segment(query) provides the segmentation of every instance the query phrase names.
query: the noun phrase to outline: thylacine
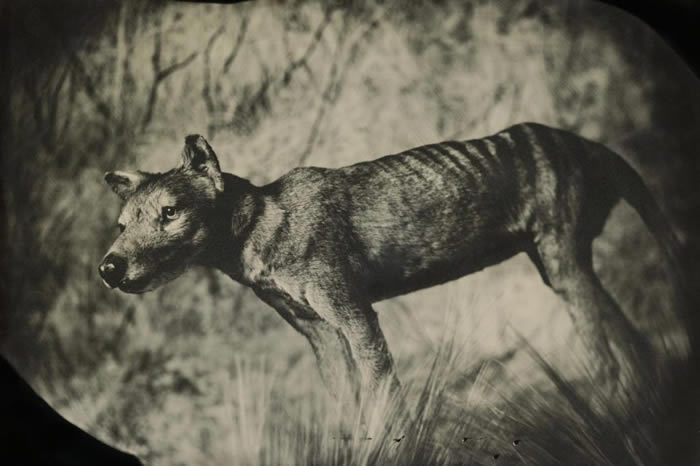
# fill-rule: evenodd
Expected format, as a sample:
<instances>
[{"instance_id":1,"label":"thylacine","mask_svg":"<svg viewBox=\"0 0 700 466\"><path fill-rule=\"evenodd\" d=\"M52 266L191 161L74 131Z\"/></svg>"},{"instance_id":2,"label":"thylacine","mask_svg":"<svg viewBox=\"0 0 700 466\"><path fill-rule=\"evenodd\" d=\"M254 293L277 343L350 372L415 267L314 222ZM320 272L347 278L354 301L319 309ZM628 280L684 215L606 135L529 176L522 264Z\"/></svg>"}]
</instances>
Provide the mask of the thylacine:
<instances>
[{"instance_id":1,"label":"thylacine","mask_svg":"<svg viewBox=\"0 0 700 466\"><path fill-rule=\"evenodd\" d=\"M591 246L615 203L622 197L638 211L671 260L677 260L678 246L675 236L638 174L620 157L602 145L568 132L533 123L520 123L483 139L441 142L337 169L311 167L297 168L268 185L258 187L243 179L221 171L216 154L201 135L186 137L182 165L165 173L107 172L106 180L125 201L119 220L122 231L98 267L105 284L134 294L150 290L180 275L190 264L217 267L233 279L246 285L308 339L317 358L322 377L331 392L338 393L342 384L359 382L360 393L372 392L383 382L397 386L392 360L372 303L458 278L526 251L546 283L567 303L573 320L594 351L604 377L613 379L619 367L609 343L618 343L626 358L645 358L649 348L594 274Z\"/></svg>"}]
</instances>

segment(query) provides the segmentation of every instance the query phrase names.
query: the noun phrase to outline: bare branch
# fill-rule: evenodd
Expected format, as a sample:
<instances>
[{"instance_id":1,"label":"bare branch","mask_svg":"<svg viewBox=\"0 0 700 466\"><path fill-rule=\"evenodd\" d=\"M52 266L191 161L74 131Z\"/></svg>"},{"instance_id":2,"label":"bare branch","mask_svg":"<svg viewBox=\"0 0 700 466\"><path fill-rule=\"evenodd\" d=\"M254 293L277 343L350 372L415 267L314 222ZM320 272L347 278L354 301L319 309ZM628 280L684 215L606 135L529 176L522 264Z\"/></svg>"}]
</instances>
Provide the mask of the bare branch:
<instances>
[{"instance_id":1,"label":"bare branch","mask_svg":"<svg viewBox=\"0 0 700 466\"><path fill-rule=\"evenodd\" d=\"M36 130L34 134L36 139L40 140L44 146L50 150L54 149L59 132L58 112L61 94L65 84L70 75L71 65L67 63L49 70L47 79L39 82L35 74L30 74L22 81L25 92L32 106L34 121Z\"/></svg>"},{"instance_id":2,"label":"bare branch","mask_svg":"<svg viewBox=\"0 0 700 466\"><path fill-rule=\"evenodd\" d=\"M60 93L69 74L70 65L65 64L62 71L47 103L48 107L48 119L47 123L50 129L50 133L49 140L52 145L56 142L56 138L58 131L58 125L57 116L60 98Z\"/></svg>"},{"instance_id":3,"label":"bare branch","mask_svg":"<svg viewBox=\"0 0 700 466\"><path fill-rule=\"evenodd\" d=\"M146 110L141 125L141 130L144 131L151 122L158 95L158 90L161 82L176 71L185 67L197 57L198 53L196 52L191 53L187 58L179 62L175 62L162 70L161 68L162 32L160 21L156 25L157 29L154 35L154 50L151 59L154 75L153 83L152 84L146 106Z\"/></svg>"},{"instance_id":4,"label":"bare branch","mask_svg":"<svg viewBox=\"0 0 700 466\"><path fill-rule=\"evenodd\" d=\"M334 7L324 10L324 17L311 35L310 41L301 56L291 62L281 74L281 82L284 86L289 83L294 73L299 69L305 69L313 81L313 74L309 66L308 61L317 48L322 39L325 30L331 22ZM243 115L254 114L258 108L267 104L268 93L280 79L277 77L273 79L266 77L251 99L236 106L232 121L224 124L214 125L214 129L233 128L240 128ZM316 121L312 129L309 146L312 146L325 110L323 103ZM334 100L336 86L333 84L325 90L323 100ZM332 84L338 72L338 63L331 67L330 75ZM341 48L339 48L337 58L341 55ZM265 69L265 64L261 61L261 66ZM258 53L257 58L262 59ZM302 160L308 156L303 155Z\"/></svg>"},{"instance_id":5,"label":"bare branch","mask_svg":"<svg viewBox=\"0 0 700 466\"><path fill-rule=\"evenodd\" d=\"M312 75L308 66L308 59L313 54L321 40L322 36L332 17L333 9L328 7L324 12L324 16L314 32L308 45L303 54L298 58L292 61L283 74L283 83L287 83L291 80L292 76L299 68L305 68L311 77Z\"/></svg>"},{"instance_id":6,"label":"bare branch","mask_svg":"<svg viewBox=\"0 0 700 466\"><path fill-rule=\"evenodd\" d=\"M78 55L74 53L69 53L69 59L77 75L82 81L86 95L87 95L96 107L97 112L102 115L105 120L111 120L111 114L109 106L101 99L96 90L96 88Z\"/></svg>"},{"instance_id":7,"label":"bare branch","mask_svg":"<svg viewBox=\"0 0 700 466\"><path fill-rule=\"evenodd\" d=\"M216 105L211 94L211 50L218 37L220 37L225 29L221 25L209 39L204 52L204 75L203 79L204 83L202 91L202 95L209 114L211 118L216 118ZM215 137L216 125L210 123L208 133L209 138Z\"/></svg>"},{"instance_id":8,"label":"bare branch","mask_svg":"<svg viewBox=\"0 0 700 466\"><path fill-rule=\"evenodd\" d=\"M388 13L384 11L369 23L368 27L363 30L352 44L346 58L341 67L339 62L348 29L347 23L341 32L341 38L329 74L328 83L322 95L322 100L315 120L312 126L306 146L298 161L298 165L304 164L308 159L318 138L319 131L327 110L329 106L335 104L339 96L343 86L344 79L351 64L355 61L359 53L361 44L368 41L371 34L381 23L381 19Z\"/></svg>"},{"instance_id":9,"label":"bare branch","mask_svg":"<svg viewBox=\"0 0 700 466\"><path fill-rule=\"evenodd\" d=\"M151 57L151 61L154 74L154 78L152 83L147 102L145 113L142 120L141 127L142 132L146 128L152 119L153 111L157 98L157 93L160 82L159 76L160 72L161 38L162 31L159 20L156 24L156 31L154 35L154 46L153 53Z\"/></svg>"},{"instance_id":10,"label":"bare branch","mask_svg":"<svg viewBox=\"0 0 700 466\"><path fill-rule=\"evenodd\" d=\"M199 52L193 52L186 58L180 62L176 62L172 64L158 73L157 77L160 82L176 71L189 65L197 56Z\"/></svg>"},{"instance_id":11,"label":"bare branch","mask_svg":"<svg viewBox=\"0 0 700 466\"><path fill-rule=\"evenodd\" d=\"M248 28L249 20L249 14L247 14L242 17L241 22L233 49L226 59L224 63L223 70L224 73L228 73L229 70L240 50L245 36Z\"/></svg>"},{"instance_id":12,"label":"bare branch","mask_svg":"<svg viewBox=\"0 0 700 466\"><path fill-rule=\"evenodd\" d=\"M356 60L359 54L362 45L369 43L371 36L379 26L388 14L388 10L384 10L374 16L374 18L368 22L367 27L359 33L357 39L353 41L351 47L340 74L339 83L343 82L349 68ZM334 103L339 96L342 86L337 86L333 91L332 99Z\"/></svg>"},{"instance_id":13,"label":"bare branch","mask_svg":"<svg viewBox=\"0 0 700 466\"><path fill-rule=\"evenodd\" d=\"M122 87L124 79L124 73L126 65L126 55L127 51L126 38L126 22L128 2L123 2L119 10L119 17L116 34L116 49L114 80L112 94L112 107L118 121L122 117L120 106L122 94Z\"/></svg>"},{"instance_id":14,"label":"bare branch","mask_svg":"<svg viewBox=\"0 0 700 466\"><path fill-rule=\"evenodd\" d=\"M347 23L341 32L341 35L329 73L328 82L321 96L321 102L315 119L312 125L307 142L304 150L299 158L297 165L303 165L311 154L319 134L320 126L324 118L329 104L332 100L333 90L337 85L337 79L339 71L339 59L342 54L342 50L347 30Z\"/></svg>"}]
</instances>

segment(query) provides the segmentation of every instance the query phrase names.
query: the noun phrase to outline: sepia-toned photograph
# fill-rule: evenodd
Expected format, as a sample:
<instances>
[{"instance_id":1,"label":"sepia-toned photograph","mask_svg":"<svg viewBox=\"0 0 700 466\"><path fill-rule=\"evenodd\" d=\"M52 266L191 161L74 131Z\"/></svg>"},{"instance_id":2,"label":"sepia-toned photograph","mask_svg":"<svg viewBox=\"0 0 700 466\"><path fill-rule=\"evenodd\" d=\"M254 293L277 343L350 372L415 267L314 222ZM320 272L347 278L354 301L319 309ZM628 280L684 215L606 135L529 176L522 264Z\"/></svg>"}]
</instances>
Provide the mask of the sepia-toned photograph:
<instances>
[{"instance_id":1,"label":"sepia-toned photograph","mask_svg":"<svg viewBox=\"0 0 700 466\"><path fill-rule=\"evenodd\" d=\"M700 273L700 79L662 37L643 21L616 7L592 0L415 0L188 2L41 0L0 6L6 19L3 79L0 361L0 445L13 465L700 465Z\"/></svg>"}]
</instances>

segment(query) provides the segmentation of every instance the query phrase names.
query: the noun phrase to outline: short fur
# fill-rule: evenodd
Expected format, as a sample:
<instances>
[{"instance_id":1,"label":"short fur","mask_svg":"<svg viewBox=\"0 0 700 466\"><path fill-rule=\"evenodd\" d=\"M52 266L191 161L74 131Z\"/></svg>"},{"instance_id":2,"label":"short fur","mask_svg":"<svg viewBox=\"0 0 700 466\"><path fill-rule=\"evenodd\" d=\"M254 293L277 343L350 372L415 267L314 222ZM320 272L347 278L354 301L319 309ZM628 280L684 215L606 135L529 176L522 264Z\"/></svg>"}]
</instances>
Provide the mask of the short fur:
<instances>
[{"instance_id":1,"label":"short fur","mask_svg":"<svg viewBox=\"0 0 700 466\"><path fill-rule=\"evenodd\" d=\"M110 172L105 178L126 201L119 220L124 228L100 267L112 285L128 292L143 292L179 275L189 264L215 267L247 286L309 340L328 390L337 394L345 383L354 383L361 393L374 392L382 382L398 387L392 359L372 304L378 301L453 280L502 261L524 250L529 256L545 281L568 305L572 318L596 353L603 375L614 378L619 366L609 344L624 338L627 358L648 358L649 347L601 284L593 269L591 246L615 203L622 197L636 208L673 261L677 258L678 245L672 231L638 174L616 154L602 145L568 132L533 123L522 123L482 139L441 142L337 169L311 167L297 168L268 185L258 187L241 178L220 171L216 155L202 136L187 136L181 166L162 174ZM163 219L165 205L177 208L174 220ZM110 267L110 257L119 267Z\"/></svg>"}]
</instances>

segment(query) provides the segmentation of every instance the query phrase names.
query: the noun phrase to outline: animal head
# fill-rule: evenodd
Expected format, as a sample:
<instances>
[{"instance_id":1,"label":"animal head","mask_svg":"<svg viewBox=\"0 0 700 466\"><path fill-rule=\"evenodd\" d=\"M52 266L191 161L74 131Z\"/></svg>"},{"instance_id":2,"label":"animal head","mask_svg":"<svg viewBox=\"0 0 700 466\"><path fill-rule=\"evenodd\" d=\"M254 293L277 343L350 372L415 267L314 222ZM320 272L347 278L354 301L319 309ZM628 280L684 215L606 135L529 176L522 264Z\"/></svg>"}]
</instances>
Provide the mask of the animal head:
<instances>
[{"instance_id":1,"label":"animal head","mask_svg":"<svg viewBox=\"0 0 700 466\"><path fill-rule=\"evenodd\" d=\"M120 234L104 257L99 267L99 272L106 286L131 293L139 293L151 290L179 276L191 265L201 259L214 235L216 202L224 190L224 180L216 155L205 139L198 135L186 136L181 165L165 173L128 172L118 171L106 173L105 180L124 201L118 221Z\"/></svg>"}]
</instances>

